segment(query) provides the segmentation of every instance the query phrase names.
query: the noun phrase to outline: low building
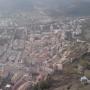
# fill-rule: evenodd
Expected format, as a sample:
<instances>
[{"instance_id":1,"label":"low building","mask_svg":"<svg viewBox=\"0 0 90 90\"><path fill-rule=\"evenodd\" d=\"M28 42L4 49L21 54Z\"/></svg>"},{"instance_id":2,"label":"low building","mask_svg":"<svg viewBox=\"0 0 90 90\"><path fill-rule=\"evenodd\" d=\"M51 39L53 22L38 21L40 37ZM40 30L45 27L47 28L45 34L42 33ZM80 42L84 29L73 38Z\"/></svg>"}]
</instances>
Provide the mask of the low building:
<instances>
[{"instance_id":1,"label":"low building","mask_svg":"<svg viewBox=\"0 0 90 90\"><path fill-rule=\"evenodd\" d=\"M88 84L88 78L85 76L81 77L80 80L81 84L86 85L84 84Z\"/></svg>"},{"instance_id":2,"label":"low building","mask_svg":"<svg viewBox=\"0 0 90 90\"><path fill-rule=\"evenodd\" d=\"M5 86L5 90L11 90L11 86L12 85L8 84Z\"/></svg>"}]
</instances>

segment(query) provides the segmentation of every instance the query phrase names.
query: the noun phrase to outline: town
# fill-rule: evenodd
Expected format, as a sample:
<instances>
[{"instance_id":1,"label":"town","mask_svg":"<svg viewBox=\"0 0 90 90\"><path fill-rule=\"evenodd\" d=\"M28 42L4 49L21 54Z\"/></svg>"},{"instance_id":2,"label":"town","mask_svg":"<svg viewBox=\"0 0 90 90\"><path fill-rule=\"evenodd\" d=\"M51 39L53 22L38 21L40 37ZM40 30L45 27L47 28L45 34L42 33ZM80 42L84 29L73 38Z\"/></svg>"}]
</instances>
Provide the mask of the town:
<instances>
[{"instance_id":1,"label":"town","mask_svg":"<svg viewBox=\"0 0 90 90\"><path fill-rule=\"evenodd\" d=\"M57 20L58 19L52 19L46 16L41 17L43 18L42 20L40 16L40 21L35 17L30 17L28 13L28 15L22 14L20 14L15 16L3 18L3 16L0 17L0 76L1 80L0 85L0 90L29 90L26 88L30 88L30 85L34 84L40 80L42 76L52 75L55 71L56 69L60 71L60 72L64 70L64 65L69 62L73 62L76 59L78 59L84 55L84 54L89 53L89 43L86 42L88 41L83 40L83 36L82 23L84 23L89 17L76 18L64 17ZM5 79L6 77L7 81L3 81L5 82L3 85L2 79ZM31 90L33 89L28 89Z\"/></svg>"}]
</instances>

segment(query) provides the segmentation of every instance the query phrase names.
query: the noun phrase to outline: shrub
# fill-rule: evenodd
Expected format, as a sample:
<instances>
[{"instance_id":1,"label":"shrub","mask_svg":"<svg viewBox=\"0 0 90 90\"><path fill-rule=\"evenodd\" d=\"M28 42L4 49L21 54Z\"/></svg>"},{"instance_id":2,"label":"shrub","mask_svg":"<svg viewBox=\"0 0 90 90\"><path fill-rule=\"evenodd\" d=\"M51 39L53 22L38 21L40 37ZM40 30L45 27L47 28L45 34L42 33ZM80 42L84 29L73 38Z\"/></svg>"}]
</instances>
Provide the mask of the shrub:
<instances>
[{"instance_id":1,"label":"shrub","mask_svg":"<svg viewBox=\"0 0 90 90\"><path fill-rule=\"evenodd\" d=\"M39 82L35 85L34 84L33 90L44 90L50 88L51 84L51 80L52 80L49 75L46 80L43 80Z\"/></svg>"}]
</instances>

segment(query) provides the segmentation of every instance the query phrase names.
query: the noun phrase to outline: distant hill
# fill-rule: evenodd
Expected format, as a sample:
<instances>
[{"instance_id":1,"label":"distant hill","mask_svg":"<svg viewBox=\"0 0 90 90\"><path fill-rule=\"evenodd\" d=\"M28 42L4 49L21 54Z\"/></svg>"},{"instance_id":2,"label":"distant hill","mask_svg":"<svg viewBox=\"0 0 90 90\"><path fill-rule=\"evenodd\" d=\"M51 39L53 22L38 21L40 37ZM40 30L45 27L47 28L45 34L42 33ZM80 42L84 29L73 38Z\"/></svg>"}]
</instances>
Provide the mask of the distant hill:
<instances>
[{"instance_id":1,"label":"distant hill","mask_svg":"<svg viewBox=\"0 0 90 90\"><path fill-rule=\"evenodd\" d=\"M67 14L74 16L90 16L90 9L89 11L90 7L90 2L83 2L76 5L76 6L72 8L67 11Z\"/></svg>"},{"instance_id":2,"label":"distant hill","mask_svg":"<svg viewBox=\"0 0 90 90\"><path fill-rule=\"evenodd\" d=\"M60 15L64 15L79 16L90 15L90 9L89 11L90 7L90 0L0 0L0 12L9 12L14 13L12 12L23 11L21 12L25 11L29 11L30 13L30 11L35 9L35 7L40 7L38 8L46 9L46 12L48 12L50 16L51 15L56 15L56 16Z\"/></svg>"}]
</instances>

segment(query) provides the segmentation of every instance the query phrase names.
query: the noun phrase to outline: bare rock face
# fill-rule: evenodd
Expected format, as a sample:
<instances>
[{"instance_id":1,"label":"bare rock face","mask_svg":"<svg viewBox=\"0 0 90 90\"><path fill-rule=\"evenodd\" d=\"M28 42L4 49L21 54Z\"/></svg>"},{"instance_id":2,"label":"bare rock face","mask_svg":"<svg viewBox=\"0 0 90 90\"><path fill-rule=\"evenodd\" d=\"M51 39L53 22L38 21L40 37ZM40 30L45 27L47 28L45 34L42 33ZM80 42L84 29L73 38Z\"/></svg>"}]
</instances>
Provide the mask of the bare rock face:
<instances>
[{"instance_id":1,"label":"bare rock face","mask_svg":"<svg viewBox=\"0 0 90 90\"><path fill-rule=\"evenodd\" d=\"M88 47L87 43L83 42L85 43L80 42L78 43L71 44L71 46L67 47L66 52L65 50L60 61L62 63L64 63L70 61L72 62L74 59L78 59L79 58L83 55L88 51Z\"/></svg>"},{"instance_id":2,"label":"bare rock face","mask_svg":"<svg viewBox=\"0 0 90 90\"><path fill-rule=\"evenodd\" d=\"M16 72L18 73L15 73L11 79L11 82L15 84L23 75L24 74L20 72Z\"/></svg>"},{"instance_id":3,"label":"bare rock face","mask_svg":"<svg viewBox=\"0 0 90 90\"><path fill-rule=\"evenodd\" d=\"M28 75L24 75L24 76L20 78L17 82L16 84L15 82L15 84L12 89L12 90L16 90L22 85L26 82L28 82L30 78Z\"/></svg>"},{"instance_id":4,"label":"bare rock face","mask_svg":"<svg viewBox=\"0 0 90 90\"><path fill-rule=\"evenodd\" d=\"M29 81L27 82L26 82L20 86L17 90L28 90L26 89L30 88L31 82Z\"/></svg>"}]
</instances>

